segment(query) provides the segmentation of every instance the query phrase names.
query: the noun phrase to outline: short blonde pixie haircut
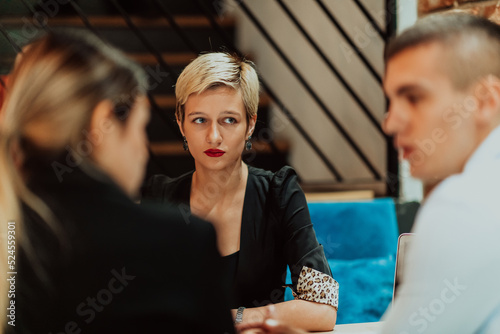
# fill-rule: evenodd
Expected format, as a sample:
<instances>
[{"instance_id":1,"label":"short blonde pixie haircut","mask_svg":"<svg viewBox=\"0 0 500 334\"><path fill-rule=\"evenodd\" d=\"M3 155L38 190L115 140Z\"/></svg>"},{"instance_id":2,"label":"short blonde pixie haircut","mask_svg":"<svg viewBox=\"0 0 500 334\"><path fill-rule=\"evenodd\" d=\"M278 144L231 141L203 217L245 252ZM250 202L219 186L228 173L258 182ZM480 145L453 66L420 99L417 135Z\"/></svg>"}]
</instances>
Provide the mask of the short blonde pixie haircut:
<instances>
[{"instance_id":1,"label":"short blonde pixie haircut","mask_svg":"<svg viewBox=\"0 0 500 334\"><path fill-rule=\"evenodd\" d=\"M188 99L191 94L201 94L207 90L223 86L230 87L241 93L247 116L247 121L256 115L258 107L260 86L258 77L254 63L239 56L223 52L214 52L200 55L185 68L177 80L175 92L176 96L176 118L183 125L185 113L184 107Z\"/></svg>"}]
</instances>

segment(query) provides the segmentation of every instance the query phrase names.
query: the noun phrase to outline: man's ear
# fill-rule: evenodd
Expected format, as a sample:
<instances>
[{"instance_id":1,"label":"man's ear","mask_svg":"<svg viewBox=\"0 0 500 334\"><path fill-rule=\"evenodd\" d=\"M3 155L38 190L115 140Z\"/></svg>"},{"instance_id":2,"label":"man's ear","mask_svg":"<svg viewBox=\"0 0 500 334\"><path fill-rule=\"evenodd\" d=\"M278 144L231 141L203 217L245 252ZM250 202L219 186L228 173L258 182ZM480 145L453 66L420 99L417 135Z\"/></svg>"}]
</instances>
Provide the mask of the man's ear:
<instances>
[{"instance_id":1,"label":"man's ear","mask_svg":"<svg viewBox=\"0 0 500 334\"><path fill-rule=\"evenodd\" d=\"M255 129L256 122L257 118L257 115L255 115L250 118L249 119L248 123L247 138L252 135Z\"/></svg>"},{"instance_id":2,"label":"man's ear","mask_svg":"<svg viewBox=\"0 0 500 334\"><path fill-rule=\"evenodd\" d=\"M474 94L478 102L478 107L474 116L478 125L483 126L491 126L494 121L500 118L500 79L494 75L490 75L479 81L476 86Z\"/></svg>"}]
</instances>

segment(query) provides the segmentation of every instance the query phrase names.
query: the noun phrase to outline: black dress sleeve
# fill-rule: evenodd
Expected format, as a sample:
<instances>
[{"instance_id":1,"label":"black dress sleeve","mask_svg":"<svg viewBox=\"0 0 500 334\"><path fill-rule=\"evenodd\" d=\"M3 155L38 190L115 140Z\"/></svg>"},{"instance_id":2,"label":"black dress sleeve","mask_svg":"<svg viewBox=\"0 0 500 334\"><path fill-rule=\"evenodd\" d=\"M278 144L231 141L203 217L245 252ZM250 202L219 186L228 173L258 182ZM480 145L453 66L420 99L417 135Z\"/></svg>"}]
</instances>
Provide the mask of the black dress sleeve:
<instances>
[{"instance_id":1,"label":"black dress sleeve","mask_svg":"<svg viewBox=\"0 0 500 334\"><path fill-rule=\"evenodd\" d=\"M338 284L331 276L331 271L324 253L323 246L318 243L310 216L305 196L298 183L297 176L294 170L287 166L276 173L271 183L271 192L276 203L273 203L281 220L283 243L283 253L291 272L294 295L296 299L301 299L328 304L338 308Z\"/></svg>"}]
</instances>

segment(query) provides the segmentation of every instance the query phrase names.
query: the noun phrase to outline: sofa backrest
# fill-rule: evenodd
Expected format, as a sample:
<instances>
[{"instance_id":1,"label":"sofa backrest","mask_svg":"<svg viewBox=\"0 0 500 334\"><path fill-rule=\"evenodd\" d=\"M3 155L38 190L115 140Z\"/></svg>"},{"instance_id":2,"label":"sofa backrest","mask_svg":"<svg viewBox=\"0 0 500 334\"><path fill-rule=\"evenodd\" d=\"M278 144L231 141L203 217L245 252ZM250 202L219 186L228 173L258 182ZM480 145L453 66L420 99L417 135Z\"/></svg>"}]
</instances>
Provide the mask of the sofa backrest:
<instances>
[{"instance_id":1,"label":"sofa backrest","mask_svg":"<svg viewBox=\"0 0 500 334\"><path fill-rule=\"evenodd\" d=\"M343 259L348 260L366 258L376 258L396 254L398 231L394 201L390 197L372 200L353 202L309 202L308 206L318 241L323 245L327 259Z\"/></svg>"}]
</instances>

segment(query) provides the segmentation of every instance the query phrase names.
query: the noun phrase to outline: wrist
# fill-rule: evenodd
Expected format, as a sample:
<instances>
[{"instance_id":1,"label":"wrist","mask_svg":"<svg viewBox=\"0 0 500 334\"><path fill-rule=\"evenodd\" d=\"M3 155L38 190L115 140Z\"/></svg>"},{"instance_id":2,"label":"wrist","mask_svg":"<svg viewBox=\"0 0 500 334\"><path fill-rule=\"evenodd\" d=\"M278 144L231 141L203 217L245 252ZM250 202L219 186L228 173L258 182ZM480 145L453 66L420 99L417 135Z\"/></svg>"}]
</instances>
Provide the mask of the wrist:
<instances>
[{"instance_id":1,"label":"wrist","mask_svg":"<svg viewBox=\"0 0 500 334\"><path fill-rule=\"evenodd\" d=\"M245 309L245 307L239 307L236 311L235 319L234 323L237 325L237 324L241 324L243 321L243 313Z\"/></svg>"}]
</instances>

